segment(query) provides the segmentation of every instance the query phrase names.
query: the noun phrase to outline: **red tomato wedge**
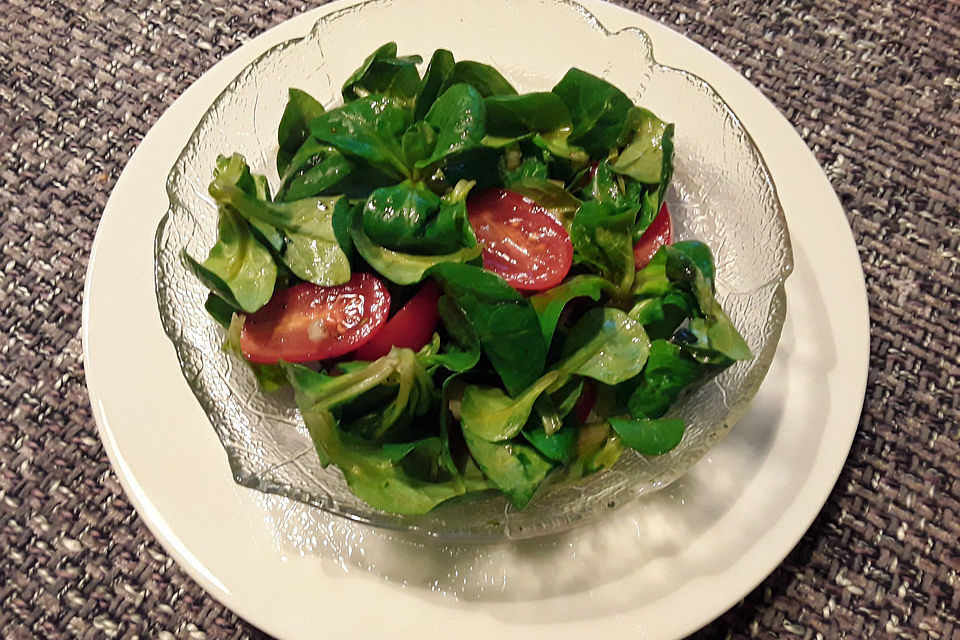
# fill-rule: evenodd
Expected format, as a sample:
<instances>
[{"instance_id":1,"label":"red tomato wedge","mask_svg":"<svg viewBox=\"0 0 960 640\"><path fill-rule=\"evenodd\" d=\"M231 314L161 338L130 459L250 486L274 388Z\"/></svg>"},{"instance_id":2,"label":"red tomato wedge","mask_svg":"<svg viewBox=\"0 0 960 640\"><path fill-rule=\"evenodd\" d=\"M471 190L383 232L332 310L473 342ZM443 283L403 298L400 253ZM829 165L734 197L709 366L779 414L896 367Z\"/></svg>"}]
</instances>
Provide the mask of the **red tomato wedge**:
<instances>
[{"instance_id":1,"label":"red tomato wedge","mask_svg":"<svg viewBox=\"0 0 960 640\"><path fill-rule=\"evenodd\" d=\"M348 283L330 287L323 287L307 282L276 292L269 302L255 313L246 316L240 338L241 350L251 362L275 364L279 359L289 362L302 362L333 358L352 351L366 343L387 319L390 307L390 295L384 284L376 277L367 273L354 273Z\"/></svg>"},{"instance_id":2,"label":"red tomato wedge","mask_svg":"<svg viewBox=\"0 0 960 640\"><path fill-rule=\"evenodd\" d=\"M440 296L440 289L433 281L429 281L353 355L359 360L375 360L389 353L393 346L409 348L418 351L431 340L439 319L437 304Z\"/></svg>"},{"instance_id":3,"label":"red tomato wedge","mask_svg":"<svg viewBox=\"0 0 960 640\"><path fill-rule=\"evenodd\" d=\"M482 260L485 268L503 277L510 285L519 290L536 291L548 289L560 283L572 265L573 249L570 238L562 224L542 207L520 194L500 189L491 189L481 192L467 201L469 220L482 247Z\"/></svg>"},{"instance_id":4,"label":"red tomato wedge","mask_svg":"<svg viewBox=\"0 0 960 640\"><path fill-rule=\"evenodd\" d=\"M666 204L663 204L658 214L634 246L635 269L639 270L646 266L660 247L673 242L671 218Z\"/></svg>"}]
</instances>

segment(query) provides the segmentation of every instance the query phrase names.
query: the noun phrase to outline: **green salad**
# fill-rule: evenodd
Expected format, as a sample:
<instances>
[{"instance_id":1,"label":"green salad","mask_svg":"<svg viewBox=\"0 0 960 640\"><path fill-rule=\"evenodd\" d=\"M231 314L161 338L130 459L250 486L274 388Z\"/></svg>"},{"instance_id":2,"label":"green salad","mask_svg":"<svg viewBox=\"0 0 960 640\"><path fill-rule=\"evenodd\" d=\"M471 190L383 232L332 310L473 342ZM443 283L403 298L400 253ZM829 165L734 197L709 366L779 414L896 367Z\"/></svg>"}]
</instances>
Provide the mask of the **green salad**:
<instances>
[{"instance_id":1,"label":"green salad","mask_svg":"<svg viewBox=\"0 0 960 640\"><path fill-rule=\"evenodd\" d=\"M206 308L226 329L224 351L249 363L265 394L291 385L321 462L339 467L353 493L374 508L397 513L424 513L449 500L477 492L501 491L517 509L526 506L545 481L569 482L614 464L627 448L649 457L664 454L682 442L684 422L666 415L680 396L738 360L752 358L748 346L715 298L715 263L707 245L691 240L675 242L664 197L671 179L674 129L607 81L573 67L549 91L520 94L494 67L435 50L421 76L419 55L401 56L390 42L369 55L342 86L343 105L327 108L304 91L292 88L277 131L277 192L237 154L218 158L209 191L219 206L218 239L202 262L184 253L184 261L210 290Z\"/></svg>"}]
</instances>

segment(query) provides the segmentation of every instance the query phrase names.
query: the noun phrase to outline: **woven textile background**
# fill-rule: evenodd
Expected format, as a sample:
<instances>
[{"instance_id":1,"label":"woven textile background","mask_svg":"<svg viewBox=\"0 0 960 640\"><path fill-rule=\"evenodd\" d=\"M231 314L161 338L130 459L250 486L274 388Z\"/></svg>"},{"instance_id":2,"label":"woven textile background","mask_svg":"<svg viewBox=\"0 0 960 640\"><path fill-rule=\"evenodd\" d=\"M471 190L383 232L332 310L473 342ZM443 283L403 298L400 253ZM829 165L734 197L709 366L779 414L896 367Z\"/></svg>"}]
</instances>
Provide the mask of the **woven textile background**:
<instances>
[{"instance_id":1,"label":"woven textile background","mask_svg":"<svg viewBox=\"0 0 960 640\"><path fill-rule=\"evenodd\" d=\"M960 278L960 2L913 0L779 0L629 2L712 50L760 87L800 132L827 172L848 214L866 275L871 311L871 360L865 410L845 469L823 512L782 566L746 599L695 637L960 638ZM98 438L86 395L80 349L80 302L89 249L109 193L137 144L167 106L213 63L256 34L309 7L300 0L260 0L256 2L153 0L67 2L0 0L0 435L0 631L4 638L259 638L263 635L205 595L160 548L123 495Z\"/></svg>"}]
</instances>

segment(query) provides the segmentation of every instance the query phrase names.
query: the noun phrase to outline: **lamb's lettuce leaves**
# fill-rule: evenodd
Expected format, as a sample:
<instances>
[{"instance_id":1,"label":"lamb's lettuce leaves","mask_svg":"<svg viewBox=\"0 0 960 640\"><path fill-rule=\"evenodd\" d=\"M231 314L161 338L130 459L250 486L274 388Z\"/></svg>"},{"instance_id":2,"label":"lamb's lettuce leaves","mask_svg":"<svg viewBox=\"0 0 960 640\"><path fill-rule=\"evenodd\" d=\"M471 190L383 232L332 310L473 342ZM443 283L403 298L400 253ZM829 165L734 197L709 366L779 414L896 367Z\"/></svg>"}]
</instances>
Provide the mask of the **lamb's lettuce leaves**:
<instances>
[{"instance_id":1,"label":"lamb's lettuce leaves","mask_svg":"<svg viewBox=\"0 0 960 640\"><path fill-rule=\"evenodd\" d=\"M624 444L645 455L655 456L664 454L676 447L680 442L685 430L684 422L679 419L640 419L610 418L609 422Z\"/></svg>"},{"instance_id":2,"label":"lamb's lettuce leaves","mask_svg":"<svg viewBox=\"0 0 960 640\"><path fill-rule=\"evenodd\" d=\"M552 90L566 106L572 121L572 128L566 142L584 149L591 157L598 158L606 156L612 148L616 148L619 143L627 115L634 106L631 100L620 90L608 82L581 70L572 67Z\"/></svg>"},{"instance_id":3,"label":"lamb's lettuce leaves","mask_svg":"<svg viewBox=\"0 0 960 640\"><path fill-rule=\"evenodd\" d=\"M277 201L286 202L326 194L334 191L355 170L355 165L336 149L320 142L311 136L305 140L289 161L286 168L281 174L281 186L277 195Z\"/></svg>"},{"instance_id":4,"label":"lamb's lettuce leaves","mask_svg":"<svg viewBox=\"0 0 960 640\"><path fill-rule=\"evenodd\" d=\"M433 54L423 77L415 100L414 113L414 120L419 121L424 118L440 94L445 80L452 72L455 62L453 55L448 49L437 49Z\"/></svg>"},{"instance_id":5,"label":"lamb's lettuce leaves","mask_svg":"<svg viewBox=\"0 0 960 640\"><path fill-rule=\"evenodd\" d=\"M664 311L668 300L677 307L684 302L684 295L692 296L698 306L685 325L678 328L674 337L676 342L683 344L687 351L704 364L729 365L732 361L750 359L752 355L749 347L715 297L714 282L715 268L709 248L697 241L683 241L661 247L645 268L637 272L632 291L639 299L660 298ZM656 318L657 309L655 303L646 308L637 306L637 317Z\"/></svg>"},{"instance_id":6,"label":"lamb's lettuce leaves","mask_svg":"<svg viewBox=\"0 0 960 640\"><path fill-rule=\"evenodd\" d=\"M434 481L420 477L422 473L411 474L403 462L411 451L427 455L437 450L439 443L433 444L425 453L419 442L405 452L408 447L399 448L395 445L374 443L345 433L339 430L332 412L316 406L300 407L304 420L319 456L340 468L352 492L358 497L375 508L398 514L419 514L428 512L443 502L466 493L467 487L459 476L447 474ZM436 470L442 469L437 453Z\"/></svg>"},{"instance_id":7,"label":"lamb's lettuce leaves","mask_svg":"<svg viewBox=\"0 0 960 640\"><path fill-rule=\"evenodd\" d=\"M434 255L421 255L398 252L379 245L368 237L364 231L361 210L356 208L350 230L350 235L356 250L373 269L389 280L400 285L407 285L419 282L432 267L446 263L468 262L479 257L482 248L478 245L463 248L448 254Z\"/></svg>"},{"instance_id":8,"label":"lamb's lettuce leaves","mask_svg":"<svg viewBox=\"0 0 960 640\"><path fill-rule=\"evenodd\" d=\"M562 186L553 181L541 178L531 177L518 177L505 184L508 189L530 198L569 228L571 222L582 203Z\"/></svg>"},{"instance_id":9,"label":"lamb's lettuce leaves","mask_svg":"<svg viewBox=\"0 0 960 640\"><path fill-rule=\"evenodd\" d=\"M586 275L578 275L552 288L528 297L538 315L542 332L547 344L551 343L556 327L563 309L571 300L582 297L588 297L594 301L599 301L602 292L609 287L609 283L604 279L598 276Z\"/></svg>"},{"instance_id":10,"label":"lamb's lettuce leaves","mask_svg":"<svg viewBox=\"0 0 960 640\"><path fill-rule=\"evenodd\" d=\"M612 284L622 297L629 290L634 278L635 268L632 234L637 209L633 207L622 209L609 202L585 201L575 215L570 228L570 234L575 253L575 261L589 266Z\"/></svg>"},{"instance_id":11,"label":"lamb's lettuce leaves","mask_svg":"<svg viewBox=\"0 0 960 640\"><path fill-rule=\"evenodd\" d=\"M377 94L389 96L398 100L405 104L412 104L418 93L421 81L417 66L423 59L417 55L398 57L397 43L389 42L380 47L364 60L362 64L345 82L341 90L344 101L348 102Z\"/></svg>"},{"instance_id":12,"label":"lamb's lettuce leaves","mask_svg":"<svg viewBox=\"0 0 960 640\"><path fill-rule=\"evenodd\" d=\"M507 392L512 395L518 394L536 381L543 373L547 350L537 314L531 303L497 275L476 266L459 263L447 262L431 268L429 274L437 280L446 293L460 308L472 324L486 355L503 382Z\"/></svg>"},{"instance_id":13,"label":"lamb's lettuce leaves","mask_svg":"<svg viewBox=\"0 0 960 640\"><path fill-rule=\"evenodd\" d=\"M421 183L407 180L392 186L379 189L373 192L363 206L363 228L366 235L377 244L396 250L424 254L448 253L461 247L459 241L463 225L467 223L465 208L461 215L439 217L439 213L443 200Z\"/></svg>"},{"instance_id":14,"label":"lamb's lettuce leaves","mask_svg":"<svg viewBox=\"0 0 960 640\"><path fill-rule=\"evenodd\" d=\"M282 204L253 198L234 183L218 178L210 184L210 193L223 207L236 211L249 220L267 224L284 232L286 241L282 254L283 263L301 279L323 286L331 286L341 284L349 280L351 272L348 258L337 242L333 227L334 198L308 198Z\"/></svg>"},{"instance_id":15,"label":"lamb's lettuce leaves","mask_svg":"<svg viewBox=\"0 0 960 640\"><path fill-rule=\"evenodd\" d=\"M276 161L279 175L283 176L287 171L292 159L309 136L309 123L325 112L323 106L306 92L291 87L288 91L288 100L278 126L278 151Z\"/></svg>"},{"instance_id":16,"label":"lamb's lettuce leaves","mask_svg":"<svg viewBox=\"0 0 960 640\"><path fill-rule=\"evenodd\" d=\"M336 148L348 158L360 158L372 166L397 179L413 176L406 162L401 145L401 136L412 123L412 114L401 102L394 98L382 95L371 95L348 103L311 121L310 126L311 134L318 140Z\"/></svg>"},{"instance_id":17,"label":"lamb's lettuce leaves","mask_svg":"<svg viewBox=\"0 0 960 640\"><path fill-rule=\"evenodd\" d=\"M549 169L547 163L541 158L533 156L519 157L518 151L516 162L512 163L506 162L502 162L501 170L502 178L505 187L510 190L514 190L513 185L521 183L527 180L546 181L549 174ZM487 144L486 138L483 144ZM505 154L505 161L507 158L507 154Z\"/></svg>"},{"instance_id":18,"label":"lamb's lettuce leaves","mask_svg":"<svg viewBox=\"0 0 960 640\"><path fill-rule=\"evenodd\" d=\"M538 92L518 95L496 95L485 98L487 122L487 135L506 138L515 138L531 133L548 133L571 125L570 115L561 99L553 92Z\"/></svg>"},{"instance_id":19,"label":"lamb's lettuce leaves","mask_svg":"<svg viewBox=\"0 0 960 640\"><path fill-rule=\"evenodd\" d=\"M574 453L577 439L578 429L575 419L571 417L561 421L560 427L552 433L548 434L542 422L533 417L522 430L522 436L542 454L549 459L562 464L568 462Z\"/></svg>"},{"instance_id":20,"label":"lamb's lettuce leaves","mask_svg":"<svg viewBox=\"0 0 960 640\"><path fill-rule=\"evenodd\" d=\"M467 84L455 84L444 91L436 100L425 117L425 122L435 130L437 135L433 152L427 157L416 162L416 168L425 168L450 156L479 146L485 134L486 112L482 96L475 88Z\"/></svg>"},{"instance_id":21,"label":"lamb's lettuce leaves","mask_svg":"<svg viewBox=\"0 0 960 640\"><path fill-rule=\"evenodd\" d=\"M248 312L254 312L265 304L272 297L277 276L277 269L270 251L253 235L246 220L231 208L221 208L218 223L218 239L202 264L183 251L182 258L187 267L213 292L233 306Z\"/></svg>"},{"instance_id":22,"label":"lamb's lettuce leaves","mask_svg":"<svg viewBox=\"0 0 960 640\"><path fill-rule=\"evenodd\" d=\"M535 402L544 391L556 382L560 375L558 372L549 372L513 399L500 388L471 385L464 390L461 406L461 421L463 428L476 436L492 442L497 442L511 439L518 434L527 422Z\"/></svg>"},{"instance_id":23,"label":"lamb's lettuce leaves","mask_svg":"<svg viewBox=\"0 0 960 640\"><path fill-rule=\"evenodd\" d=\"M592 308L572 327L561 351L562 359L556 366L557 371L589 377L612 386L628 380L640 373L647 359L650 348L650 342L642 326L619 308Z\"/></svg>"},{"instance_id":24,"label":"lamb's lettuce leaves","mask_svg":"<svg viewBox=\"0 0 960 640\"><path fill-rule=\"evenodd\" d=\"M431 365L439 365L451 371L460 373L470 370L479 362L481 355L481 348L480 341L472 324L461 307L449 296L443 295L438 301L438 314L449 338L445 351L440 351L439 336L436 335L437 347L425 360Z\"/></svg>"},{"instance_id":25,"label":"lamb's lettuce leaves","mask_svg":"<svg viewBox=\"0 0 960 640\"><path fill-rule=\"evenodd\" d=\"M522 508L528 504L538 488L554 466L553 462L543 455L535 448L518 440L503 442L490 442L474 435L468 430L464 430L465 441L473 459L491 483L504 493L515 507Z\"/></svg>"},{"instance_id":26,"label":"lamb's lettuce leaves","mask_svg":"<svg viewBox=\"0 0 960 640\"><path fill-rule=\"evenodd\" d=\"M661 339L652 341L646 365L635 389L629 397L628 405L631 415L635 418L661 418L684 390L705 377L710 371L701 364L686 355L679 346L666 340Z\"/></svg>"},{"instance_id":27,"label":"lamb's lettuce leaves","mask_svg":"<svg viewBox=\"0 0 960 640\"><path fill-rule=\"evenodd\" d=\"M633 107L626 116L624 137L627 143L611 167L614 172L628 176L641 183L659 185L665 180L669 181L672 164L672 141L674 126L664 122L646 109Z\"/></svg>"},{"instance_id":28,"label":"lamb's lettuce leaves","mask_svg":"<svg viewBox=\"0 0 960 640\"><path fill-rule=\"evenodd\" d=\"M509 82L493 66L473 61L461 61L455 63L448 74L444 79L440 94L456 84L467 84L471 86L483 97L503 95L514 95L518 93Z\"/></svg>"}]
</instances>

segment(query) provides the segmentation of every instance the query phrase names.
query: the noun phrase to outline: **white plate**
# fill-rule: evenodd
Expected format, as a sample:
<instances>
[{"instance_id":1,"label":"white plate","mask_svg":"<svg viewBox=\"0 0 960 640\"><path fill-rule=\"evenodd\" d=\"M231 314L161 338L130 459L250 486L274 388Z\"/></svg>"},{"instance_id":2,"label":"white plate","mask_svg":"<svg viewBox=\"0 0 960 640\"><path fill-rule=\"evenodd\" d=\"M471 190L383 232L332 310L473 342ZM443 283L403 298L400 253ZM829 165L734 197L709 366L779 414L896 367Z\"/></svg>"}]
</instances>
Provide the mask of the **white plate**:
<instances>
[{"instance_id":1,"label":"white plate","mask_svg":"<svg viewBox=\"0 0 960 640\"><path fill-rule=\"evenodd\" d=\"M272 45L305 34L317 18L346 4L337 2L286 22L250 42L210 70L183 94L155 125L125 168L106 208L95 241L84 295L84 358L92 406L108 454L142 518L164 546L209 593L261 629L283 638L310 638L341 633L358 638L441 636L480 638L578 637L605 634L609 637L674 638L691 632L725 611L770 573L801 537L825 501L843 465L858 422L865 387L869 346L866 295L858 256L844 214L822 170L790 125L756 89L711 54L665 27L626 10L589 0L583 4L611 29L637 25L651 36L657 61L698 74L714 86L752 134L774 177L789 222L796 265L787 287L789 309L780 349L758 396L735 430L686 476L666 490L622 508L604 520L563 535L540 540L483 547L442 547L369 529L282 498L245 489L233 482L223 449L180 372L174 351L161 328L154 292L153 234L167 206L164 179L206 107L240 70Z\"/></svg>"}]
</instances>

